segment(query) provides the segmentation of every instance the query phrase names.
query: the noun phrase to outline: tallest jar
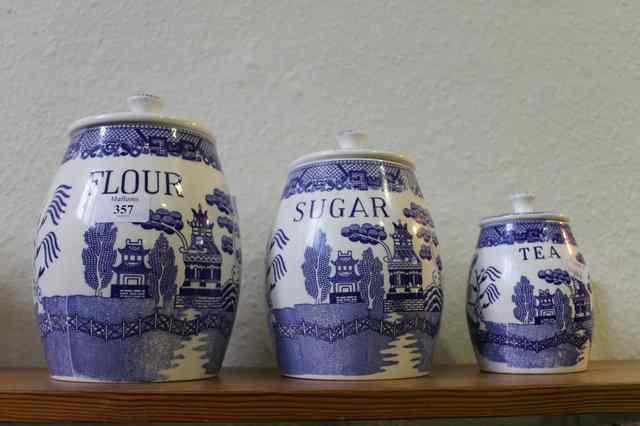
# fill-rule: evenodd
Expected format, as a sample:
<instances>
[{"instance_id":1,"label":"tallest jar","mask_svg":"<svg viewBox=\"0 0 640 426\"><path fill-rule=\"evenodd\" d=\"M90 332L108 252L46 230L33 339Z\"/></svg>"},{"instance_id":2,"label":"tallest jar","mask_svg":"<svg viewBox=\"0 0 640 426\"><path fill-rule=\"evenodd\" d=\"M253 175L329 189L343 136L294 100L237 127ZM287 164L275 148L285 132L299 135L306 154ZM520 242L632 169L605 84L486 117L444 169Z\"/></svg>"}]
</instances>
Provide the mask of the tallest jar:
<instances>
[{"instance_id":1,"label":"tallest jar","mask_svg":"<svg viewBox=\"0 0 640 426\"><path fill-rule=\"evenodd\" d=\"M69 145L53 183L37 226L34 257L34 300L46 358L51 375L57 379L87 381L163 381L198 379L216 375L224 355L234 319L240 279L240 248L235 205L226 186L213 136L206 129L191 121L169 117L160 113L161 103L156 96L142 95L128 98L130 112L100 115L83 119L71 125Z\"/></svg>"},{"instance_id":2,"label":"tallest jar","mask_svg":"<svg viewBox=\"0 0 640 426\"><path fill-rule=\"evenodd\" d=\"M357 132L344 132L338 136L339 149L311 154L297 160L291 165L275 226L267 248L267 290L271 324L281 373L292 377L322 379L383 379L415 377L427 374L434 341L438 330L442 306L441 273L442 268L434 226L415 176L413 163L403 156L364 148L365 135Z\"/></svg>"}]
</instances>

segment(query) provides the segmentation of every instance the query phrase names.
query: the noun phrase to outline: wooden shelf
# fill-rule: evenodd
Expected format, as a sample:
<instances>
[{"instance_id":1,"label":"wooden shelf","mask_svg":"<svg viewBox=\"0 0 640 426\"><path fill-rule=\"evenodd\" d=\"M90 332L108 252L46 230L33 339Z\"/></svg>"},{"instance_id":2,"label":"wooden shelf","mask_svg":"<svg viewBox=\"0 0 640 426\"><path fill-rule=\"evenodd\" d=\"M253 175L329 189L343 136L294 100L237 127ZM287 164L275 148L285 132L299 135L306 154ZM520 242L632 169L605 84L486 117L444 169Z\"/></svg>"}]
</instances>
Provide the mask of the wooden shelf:
<instances>
[{"instance_id":1,"label":"wooden shelf","mask_svg":"<svg viewBox=\"0 0 640 426\"><path fill-rule=\"evenodd\" d=\"M588 413L623 413L640 412L640 361L594 361L589 371L577 374L534 376L499 375L480 373L475 366L436 367L432 376L418 379L368 382L330 382L299 380L282 378L273 370L249 369L225 369L218 379L162 384L102 384L57 382L49 379L46 371L41 369L0 369L0 422L22 421L151 422L220 422L403 419L439 417L467 417L583 414Z\"/></svg>"}]
</instances>

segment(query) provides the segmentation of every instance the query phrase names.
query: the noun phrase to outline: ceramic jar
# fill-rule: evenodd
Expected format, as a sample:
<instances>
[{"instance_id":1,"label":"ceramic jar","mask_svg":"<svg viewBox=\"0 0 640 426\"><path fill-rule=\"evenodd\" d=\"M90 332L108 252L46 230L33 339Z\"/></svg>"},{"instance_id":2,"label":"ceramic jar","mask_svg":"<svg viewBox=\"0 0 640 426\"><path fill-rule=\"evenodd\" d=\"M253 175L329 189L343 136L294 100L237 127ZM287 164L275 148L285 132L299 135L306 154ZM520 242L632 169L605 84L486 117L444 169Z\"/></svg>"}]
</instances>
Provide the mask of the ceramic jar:
<instances>
[{"instance_id":1,"label":"ceramic jar","mask_svg":"<svg viewBox=\"0 0 640 426\"><path fill-rule=\"evenodd\" d=\"M160 99L149 94L128 98L130 111L84 118L70 127L70 142L47 197L37 228L34 256L34 300L47 363L53 378L62 380L119 382L191 380L215 376L220 368L234 319L240 282L240 245L235 207L224 179L214 137L209 131L194 122L162 115Z\"/></svg>"},{"instance_id":2,"label":"ceramic jar","mask_svg":"<svg viewBox=\"0 0 640 426\"><path fill-rule=\"evenodd\" d=\"M298 159L290 167L277 218L267 249L266 279L270 326L273 332L279 365L283 375L301 378L324 379L383 379L417 377L427 374L434 343L439 327L442 305L441 275L442 267L434 225L415 176L413 162L402 156L363 148L365 136L358 132L344 132L338 136L339 149L312 154Z\"/></svg>"},{"instance_id":3,"label":"ceramic jar","mask_svg":"<svg viewBox=\"0 0 640 426\"><path fill-rule=\"evenodd\" d=\"M582 371L587 368L591 346L593 324L592 311L593 300L589 275L584 258L578 247L566 217L557 213L533 212L533 195L515 193L512 197L514 213L483 219L480 224L480 235L469 273L467 305L467 317L471 337L480 368L484 371L502 373L562 373Z\"/></svg>"}]
</instances>

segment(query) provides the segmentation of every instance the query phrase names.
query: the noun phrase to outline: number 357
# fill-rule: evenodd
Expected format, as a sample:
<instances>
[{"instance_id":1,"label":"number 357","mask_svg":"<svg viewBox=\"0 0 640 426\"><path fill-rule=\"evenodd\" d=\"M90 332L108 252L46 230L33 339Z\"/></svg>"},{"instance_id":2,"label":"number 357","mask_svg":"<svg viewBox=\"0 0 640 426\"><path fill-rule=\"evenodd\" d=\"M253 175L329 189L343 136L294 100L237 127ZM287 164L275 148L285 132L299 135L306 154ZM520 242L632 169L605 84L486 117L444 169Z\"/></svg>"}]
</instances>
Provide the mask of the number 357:
<instances>
[{"instance_id":1,"label":"number 357","mask_svg":"<svg viewBox=\"0 0 640 426\"><path fill-rule=\"evenodd\" d=\"M113 213L114 215L123 216L127 216L131 215L134 206L130 204L115 204L114 207Z\"/></svg>"}]
</instances>

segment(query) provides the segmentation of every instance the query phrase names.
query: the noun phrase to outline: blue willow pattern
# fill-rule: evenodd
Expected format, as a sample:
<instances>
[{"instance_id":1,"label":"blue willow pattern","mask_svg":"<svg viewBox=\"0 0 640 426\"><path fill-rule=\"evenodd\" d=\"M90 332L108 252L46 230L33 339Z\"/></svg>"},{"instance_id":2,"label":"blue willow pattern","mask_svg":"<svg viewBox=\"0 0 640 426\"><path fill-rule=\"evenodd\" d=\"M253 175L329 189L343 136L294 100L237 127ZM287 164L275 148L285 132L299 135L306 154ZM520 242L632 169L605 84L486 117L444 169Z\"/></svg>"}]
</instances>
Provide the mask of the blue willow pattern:
<instances>
[{"instance_id":1,"label":"blue willow pattern","mask_svg":"<svg viewBox=\"0 0 640 426\"><path fill-rule=\"evenodd\" d=\"M304 193L323 192L346 189L364 191L386 189L393 192L403 192L409 190L422 199L422 193L414 174L412 170L399 164L380 160L357 160L345 159L339 160L321 161L303 165L292 170L289 174L287 183L282 194L282 199L286 199L296 194Z\"/></svg>"},{"instance_id":2,"label":"blue willow pattern","mask_svg":"<svg viewBox=\"0 0 640 426\"><path fill-rule=\"evenodd\" d=\"M71 141L64 155L62 163L78 159L127 156L134 157L145 155L160 157L175 157L194 162L201 162L208 165L217 170L222 171L215 144L196 133L187 129L157 125L131 124L116 124L118 125L99 126L80 129L71 135Z\"/></svg>"}]
</instances>

